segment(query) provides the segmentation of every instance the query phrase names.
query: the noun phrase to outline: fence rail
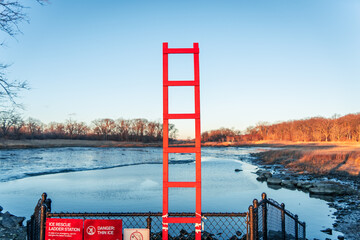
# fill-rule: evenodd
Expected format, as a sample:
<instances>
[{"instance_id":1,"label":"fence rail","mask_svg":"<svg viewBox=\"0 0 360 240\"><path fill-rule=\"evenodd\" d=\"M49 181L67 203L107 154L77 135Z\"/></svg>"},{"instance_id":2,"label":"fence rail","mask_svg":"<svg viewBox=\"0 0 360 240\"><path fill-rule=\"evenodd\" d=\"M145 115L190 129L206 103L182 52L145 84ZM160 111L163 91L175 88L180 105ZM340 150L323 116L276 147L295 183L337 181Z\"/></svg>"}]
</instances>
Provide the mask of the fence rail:
<instances>
[{"instance_id":1,"label":"fence rail","mask_svg":"<svg viewBox=\"0 0 360 240\"><path fill-rule=\"evenodd\" d=\"M249 207L249 212L243 213L222 213L214 212L202 213L202 222L203 226L202 233L202 239L258 240L268 240L272 239L291 240L306 239L305 234L306 223L299 221L297 216L285 210L285 204L280 204L271 199L267 199L266 194L263 192L261 201L254 200L253 205ZM51 200L47 198L46 193L43 193L36 206L30 220L27 221L27 232L28 240L45 240L46 223L46 219L55 218L71 218L94 219L109 219L122 218L124 228L149 228L151 239L156 240L162 239L162 213L158 212L154 212L92 213L62 213L51 213ZM194 224L172 224L169 229L169 239L195 239L195 229ZM169 213L169 216L178 217L195 217L194 213Z\"/></svg>"}]
</instances>

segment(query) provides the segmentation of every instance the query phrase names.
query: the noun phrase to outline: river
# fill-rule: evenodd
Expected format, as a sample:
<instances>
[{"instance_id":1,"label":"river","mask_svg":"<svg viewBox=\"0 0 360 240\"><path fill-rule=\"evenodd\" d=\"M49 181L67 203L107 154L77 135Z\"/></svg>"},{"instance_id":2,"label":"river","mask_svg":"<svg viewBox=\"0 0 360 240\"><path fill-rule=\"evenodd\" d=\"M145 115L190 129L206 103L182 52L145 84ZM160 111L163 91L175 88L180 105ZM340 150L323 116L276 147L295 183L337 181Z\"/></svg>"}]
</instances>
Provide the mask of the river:
<instances>
[{"instance_id":1,"label":"river","mask_svg":"<svg viewBox=\"0 0 360 240\"><path fill-rule=\"evenodd\" d=\"M77 148L53 148L0 150L0 204L4 209L16 215L28 217L32 214L35 204L43 192L47 192L48 196L53 200L52 212L134 212L162 211L162 148L89 148L79 147ZM269 188L266 183L258 182L254 173L258 168L250 163L250 153L264 150L264 148L252 147L223 147L219 148L203 147L202 152L202 212L246 212L249 206L254 198L260 199L261 193L266 192L269 197L279 202L283 202L289 211L298 215L300 220L307 223L307 236L310 240L314 238L323 239L327 238L336 239L339 233L333 231L332 237L321 232L320 229L331 228L334 221L333 213L335 209L330 208L326 201L314 198L310 198L308 194L297 190L277 189ZM171 154L169 167L170 181L194 181L195 176L194 154ZM191 189L171 189L169 200L169 212L195 212L195 191ZM234 169L243 170L235 173Z\"/></svg>"}]
</instances>

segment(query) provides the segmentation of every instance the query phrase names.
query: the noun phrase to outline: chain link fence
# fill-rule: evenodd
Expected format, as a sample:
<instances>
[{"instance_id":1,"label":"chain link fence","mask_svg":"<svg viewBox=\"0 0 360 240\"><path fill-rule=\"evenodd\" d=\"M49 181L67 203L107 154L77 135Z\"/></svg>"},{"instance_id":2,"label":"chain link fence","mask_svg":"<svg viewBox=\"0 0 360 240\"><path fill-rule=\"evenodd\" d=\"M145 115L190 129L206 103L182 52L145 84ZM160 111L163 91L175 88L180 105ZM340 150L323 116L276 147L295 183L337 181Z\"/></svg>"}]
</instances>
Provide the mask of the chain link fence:
<instances>
[{"instance_id":1,"label":"chain link fence","mask_svg":"<svg viewBox=\"0 0 360 240\"><path fill-rule=\"evenodd\" d=\"M264 192L261 201L254 200L253 205L249 207L249 212L245 213L202 213L202 239L216 239L245 240L268 240L272 239L291 240L306 239L305 229L306 227L305 223L299 221L297 216L285 210L285 204L280 204L271 199L267 199ZM156 240L162 239L162 213L157 212L137 213L51 213L51 200L47 198L46 192L44 193L35 208L34 213L27 222L27 231L28 240L45 240L45 233L46 219L53 218L71 218L92 219L122 219L123 224L123 228L149 228L151 239ZM186 240L195 239L195 226L191 223L185 223L183 224L169 224L169 240L175 240L182 239ZM196 217L191 213L170 213L169 217Z\"/></svg>"}]
</instances>

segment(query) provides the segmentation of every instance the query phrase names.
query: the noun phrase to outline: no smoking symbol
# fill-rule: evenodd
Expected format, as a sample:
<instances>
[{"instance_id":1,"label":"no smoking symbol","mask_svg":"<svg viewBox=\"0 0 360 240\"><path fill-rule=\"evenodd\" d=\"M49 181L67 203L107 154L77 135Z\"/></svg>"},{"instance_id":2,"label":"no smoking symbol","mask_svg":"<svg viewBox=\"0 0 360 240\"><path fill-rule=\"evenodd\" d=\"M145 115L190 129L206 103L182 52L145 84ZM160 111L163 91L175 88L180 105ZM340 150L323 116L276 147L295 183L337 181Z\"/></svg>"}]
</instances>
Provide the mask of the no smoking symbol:
<instances>
[{"instance_id":1,"label":"no smoking symbol","mask_svg":"<svg viewBox=\"0 0 360 240\"><path fill-rule=\"evenodd\" d=\"M130 240L143 240L143 236L140 232L137 231L133 232L130 236Z\"/></svg>"},{"instance_id":2,"label":"no smoking symbol","mask_svg":"<svg viewBox=\"0 0 360 240\"><path fill-rule=\"evenodd\" d=\"M94 235L96 231L96 228L92 226L89 226L86 231L87 231L88 235Z\"/></svg>"}]
</instances>

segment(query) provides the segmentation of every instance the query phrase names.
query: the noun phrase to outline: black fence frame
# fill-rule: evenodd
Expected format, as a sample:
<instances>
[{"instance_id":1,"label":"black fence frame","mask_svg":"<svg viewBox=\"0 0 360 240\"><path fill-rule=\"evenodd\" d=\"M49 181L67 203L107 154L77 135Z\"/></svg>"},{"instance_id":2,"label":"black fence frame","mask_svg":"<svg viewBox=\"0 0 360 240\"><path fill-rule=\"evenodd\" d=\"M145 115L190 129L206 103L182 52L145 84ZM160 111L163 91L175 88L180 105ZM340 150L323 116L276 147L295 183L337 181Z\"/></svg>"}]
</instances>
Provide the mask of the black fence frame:
<instances>
[{"instance_id":1,"label":"black fence frame","mask_svg":"<svg viewBox=\"0 0 360 240\"><path fill-rule=\"evenodd\" d=\"M286 210L284 203L280 204L270 198L269 200L264 192L260 203L254 198L253 205L249 206L249 211L245 213L202 213L202 219L212 218L216 218L220 219L214 223L224 226L227 226L227 229L235 227L230 224L227 225L227 222L232 222L237 218L242 218L245 229L230 229L236 231L236 235L226 238L220 236L219 238L223 239L270 240L268 236L268 207L270 206L281 212L281 221L277 224L281 224L281 236L275 239L286 240L293 239L297 240L301 239L306 240L306 223L298 220L298 216L293 214ZM125 213L51 213L51 199L47 198L47 194L43 193L36 206L35 205L34 213L27 222L27 240L45 240L46 218L87 218L93 219L100 218L129 217L133 218L138 217L145 217L147 222L142 225L150 230L151 239L161 239L161 233L151 234L153 220L163 217L161 212L153 212L141 213L141 212ZM294 221L294 236L290 238L286 231L286 225L285 217L287 217ZM194 217L194 213L170 213L169 216L186 217ZM208 235L203 239L213 239L210 233L204 232L204 235ZM191 237L178 238L181 239L193 239ZM301 237L298 236L299 231L301 231Z\"/></svg>"},{"instance_id":2,"label":"black fence frame","mask_svg":"<svg viewBox=\"0 0 360 240\"><path fill-rule=\"evenodd\" d=\"M285 203L279 204L274 200L268 199L266 194L262 192L262 199L259 203L257 199L254 199L253 204L249 206L249 229L248 233L249 235L249 240L270 240L268 228L269 224L268 220L269 216L268 211L268 207L270 206L276 209L280 212L281 216L281 222L280 220L281 228L281 232L277 239L282 240L292 239L299 240L306 240L306 223L298 220L298 215L294 215L285 209ZM293 220L294 230L294 234L291 238L289 235L292 236L286 231L286 217L287 217ZM299 231L301 231L301 235L299 238ZM261 227L259 230L259 222ZM260 214L261 220L259 217Z\"/></svg>"}]
</instances>

